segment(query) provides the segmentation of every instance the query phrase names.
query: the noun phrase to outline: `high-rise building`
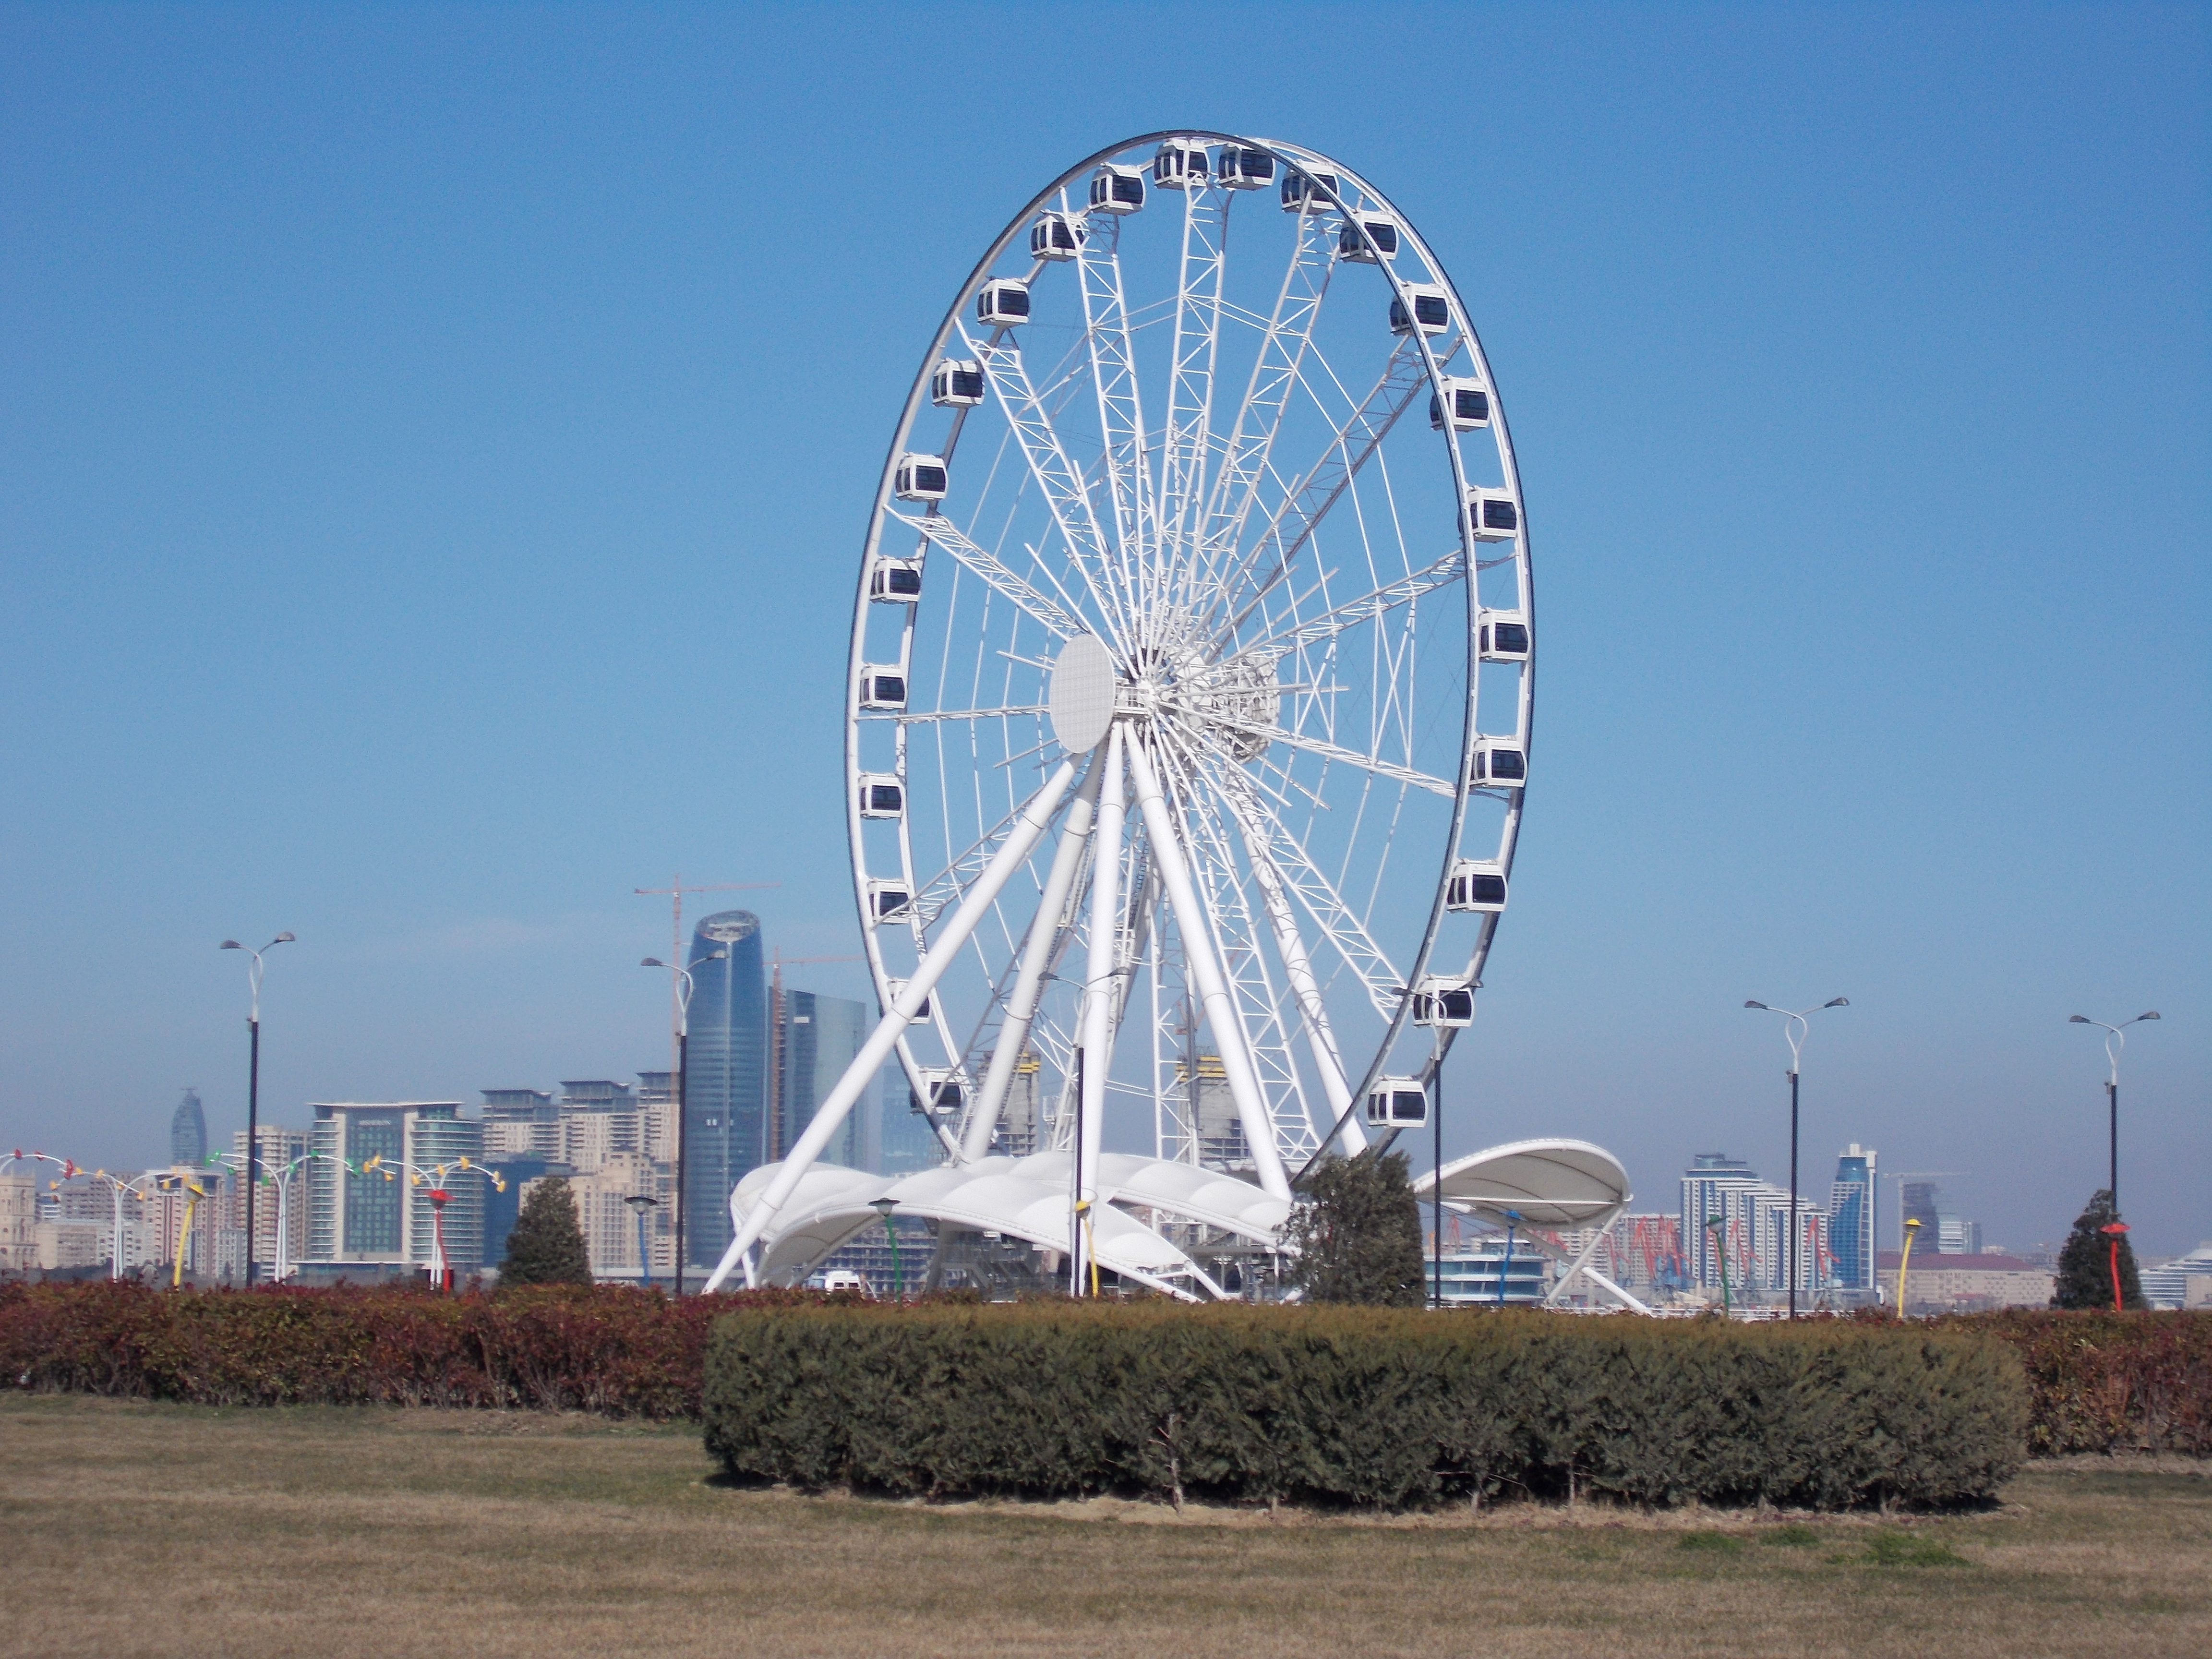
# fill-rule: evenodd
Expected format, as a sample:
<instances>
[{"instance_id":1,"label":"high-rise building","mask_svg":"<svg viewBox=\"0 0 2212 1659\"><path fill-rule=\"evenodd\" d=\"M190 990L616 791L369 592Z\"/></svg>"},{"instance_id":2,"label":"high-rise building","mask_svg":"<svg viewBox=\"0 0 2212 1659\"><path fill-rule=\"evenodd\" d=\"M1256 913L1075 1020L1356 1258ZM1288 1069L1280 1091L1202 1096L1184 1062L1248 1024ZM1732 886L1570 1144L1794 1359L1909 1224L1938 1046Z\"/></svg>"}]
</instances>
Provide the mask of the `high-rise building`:
<instances>
[{"instance_id":1,"label":"high-rise building","mask_svg":"<svg viewBox=\"0 0 2212 1659\"><path fill-rule=\"evenodd\" d=\"M503 1158L556 1161L561 1158L560 1111L550 1092L525 1088L482 1090L485 1158L495 1163Z\"/></svg>"},{"instance_id":2,"label":"high-rise building","mask_svg":"<svg viewBox=\"0 0 2212 1659\"><path fill-rule=\"evenodd\" d=\"M1853 1142L1839 1158L1829 1204L1831 1247L1833 1252L1838 1287L1863 1291L1875 1288L1876 1247L1876 1154Z\"/></svg>"},{"instance_id":3,"label":"high-rise building","mask_svg":"<svg viewBox=\"0 0 2212 1659\"><path fill-rule=\"evenodd\" d=\"M1917 1221L1921 1226L1922 1249L1936 1241L1940 1227L1937 1186L1932 1182L1904 1182L1900 1187L1900 1212L1899 1218L1900 1228L1905 1222Z\"/></svg>"},{"instance_id":4,"label":"high-rise building","mask_svg":"<svg viewBox=\"0 0 2212 1659\"><path fill-rule=\"evenodd\" d=\"M776 1120L771 1149L773 1157L784 1157L811 1123L817 1108L836 1086L865 1042L874 1024L866 1005L857 1001L803 991L786 991L777 1013L782 1024L775 1046L781 1070L775 1093ZM825 1150L824 1161L860 1167L861 1113L849 1113L842 1131Z\"/></svg>"},{"instance_id":5,"label":"high-rise building","mask_svg":"<svg viewBox=\"0 0 2212 1659\"><path fill-rule=\"evenodd\" d=\"M258 1171L263 1182L254 1191L254 1257L258 1275L274 1274L281 1216L288 1262L305 1260L307 1201L305 1164L286 1175L293 1162L307 1152L307 1133L264 1123L257 1125ZM244 1188L234 1185L223 1221L225 1230L236 1233L242 1246L244 1229ZM242 1168L245 1162L246 1132L241 1127L234 1134L233 1156Z\"/></svg>"},{"instance_id":6,"label":"high-rise building","mask_svg":"<svg viewBox=\"0 0 2212 1659\"><path fill-rule=\"evenodd\" d=\"M426 1170L483 1160L483 1125L461 1117L459 1102L315 1103L310 1148L320 1155L306 1166L309 1175L307 1262L343 1266L429 1266L437 1218L426 1187L410 1180L404 1164ZM482 1263L483 1249L483 1177L456 1172L443 1189L451 1194L441 1219L447 1264L465 1273ZM392 1167L366 1169L370 1158L380 1158Z\"/></svg>"},{"instance_id":7,"label":"high-rise building","mask_svg":"<svg viewBox=\"0 0 2212 1659\"><path fill-rule=\"evenodd\" d=\"M594 1173L611 1158L619 1154L642 1154L647 1136L631 1085L607 1079L563 1080L559 1111L560 1138L558 1157L580 1174Z\"/></svg>"},{"instance_id":8,"label":"high-rise building","mask_svg":"<svg viewBox=\"0 0 2212 1659\"><path fill-rule=\"evenodd\" d=\"M1717 1152L1698 1154L1682 1178L1681 1235L1691 1255L1695 1281L1704 1289L1722 1289L1721 1250L1726 1249L1727 1283L1737 1291L1788 1291L1790 1277L1790 1200L1788 1188L1762 1180L1742 1161ZM1797 1285L1802 1295L1834 1280L1827 1212L1800 1193L1796 1206L1800 1237L1796 1256ZM1707 1224L1717 1219L1723 1224L1717 1230Z\"/></svg>"},{"instance_id":9,"label":"high-rise building","mask_svg":"<svg viewBox=\"0 0 2212 1659\"><path fill-rule=\"evenodd\" d=\"M170 1162L173 1166L199 1166L205 1163L208 1152L208 1138L204 1108L195 1089L187 1089L173 1115L170 1128Z\"/></svg>"},{"instance_id":10,"label":"high-rise building","mask_svg":"<svg viewBox=\"0 0 2212 1659\"><path fill-rule=\"evenodd\" d=\"M769 1030L759 920L750 913L735 909L707 916L696 926L687 963L695 987L689 1013L688 1068L684 1088L685 1246L688 1265L709 1268L717 1264L733 1235L727 1206L736 1182L767 1159Z\"/></svg>"},{"instance_id":11,"label":"high-rise building","mask_svg":"<svg viewBox=\"0 0 2212 1659\"><path fill-rule=\"evenodd\" d=\"M937 1167L947 1161L943 1144L927 1117L918 1109L916 1097L901 1064L895 1058L882 1068L874 1087L864 1094L859 1107L865 1115L857 1164L876 1174L897 1175L916 1173Z\"/></svg>"}]
</instances>

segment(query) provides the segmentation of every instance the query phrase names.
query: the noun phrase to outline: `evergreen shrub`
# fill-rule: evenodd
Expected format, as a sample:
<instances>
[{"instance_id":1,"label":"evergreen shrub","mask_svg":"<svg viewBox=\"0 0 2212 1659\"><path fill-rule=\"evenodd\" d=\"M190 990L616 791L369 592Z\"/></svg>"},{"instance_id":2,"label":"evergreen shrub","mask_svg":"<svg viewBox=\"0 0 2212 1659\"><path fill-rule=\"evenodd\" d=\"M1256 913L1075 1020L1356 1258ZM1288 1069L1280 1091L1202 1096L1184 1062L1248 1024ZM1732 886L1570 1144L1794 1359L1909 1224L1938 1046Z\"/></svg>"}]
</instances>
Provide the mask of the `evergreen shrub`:
<instances>
[{"instance_id":1,"label":"evergreen shrub","mask_svg":"<svg viewBox=\"0 0 2212 1659\"><path fill-rule=\"evenodd\" d=\"M2005 1345L1969 1332L1824 1321L1759 1326L1492 1312L1425 1315L1373 1308L1035 1304L762 1309L718 1322L708 1343L703 1395L708 1449L734 1476L910 1495L1052 1497L1114 1490L1399 1509L1513 1490L1539 1496L1602 1493L1646 1504L1771 1503L1832 1510L1893 1503L1926 1507L1987 1499L2021 1462L2027 1404L2021 1363Z\"/></svg>"}]
</instances>

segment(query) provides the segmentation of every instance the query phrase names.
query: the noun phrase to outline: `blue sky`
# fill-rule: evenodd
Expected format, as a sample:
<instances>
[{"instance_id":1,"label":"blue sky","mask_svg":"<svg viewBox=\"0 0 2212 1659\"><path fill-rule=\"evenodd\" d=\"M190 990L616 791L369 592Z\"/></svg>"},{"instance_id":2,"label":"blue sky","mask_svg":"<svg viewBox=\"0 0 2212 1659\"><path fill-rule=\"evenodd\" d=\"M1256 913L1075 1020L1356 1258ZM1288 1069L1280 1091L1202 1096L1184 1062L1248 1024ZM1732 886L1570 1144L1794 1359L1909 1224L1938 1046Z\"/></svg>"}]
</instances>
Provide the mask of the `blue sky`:
<instances>
[{"instance_id":1,"label":"blue sky","mask_svg":"<svg viewBox=\"0 0 2212 1659\"><path fill-rule=\"evenodd\" d=\"M1451 1066L1451 1146L1560 1132L1613 1146L1649 1207L1670 1208L1688 1154L1723 1148L1778 1175L1787 1152L1782 1037L1741 1003L1853 1000L1815 1030L1804 1069L1808 1184L1850 1139L1945 1183L1997 1243L2057 1238L2103 1173L2102 1054L2065 1015L2165 1014L2131 1043L2124 1071L2123 1198L2150 1251L2212 1237L2207 515L2212 29L2203 7L1267 8L54 9L0 11L0 1138L111 1164L157 1157L180 1088L197 1084L219 1132L243 1121L243 973L216 941L292 929L266 989L265 1110L295 1122L309 1098L453 1096L665 1064L665 988L634 963L666 945L665 879L783 884L745 896L790 956L854 948L838 800L841 673L857 545L896 411L940 311L999 225L1063 166L1124 135L1183 124L1289 138L1344 157L1412 214L1472 307L1515 425L1542 608L1536 786L1478 1030ZM830 966L797 981L853 994L854 971Z\"/></svg>"}]
</instances>

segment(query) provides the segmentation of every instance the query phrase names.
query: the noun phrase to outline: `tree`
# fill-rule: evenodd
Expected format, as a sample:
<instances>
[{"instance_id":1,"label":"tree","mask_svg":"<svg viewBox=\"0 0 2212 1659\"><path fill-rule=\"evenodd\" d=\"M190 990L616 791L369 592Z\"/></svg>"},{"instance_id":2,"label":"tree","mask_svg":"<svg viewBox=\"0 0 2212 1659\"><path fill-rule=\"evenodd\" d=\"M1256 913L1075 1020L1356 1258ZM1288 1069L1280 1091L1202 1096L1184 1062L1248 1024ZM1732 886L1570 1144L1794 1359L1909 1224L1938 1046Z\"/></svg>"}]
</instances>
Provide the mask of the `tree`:
<instances>
[{"instance_id":1,"label":"tree","mask_svg":"<svg viewBox=\"0 0 2212 1659\"><path fill-rule=\"evenodd\" d=\"M2098 1189L2076 1222L2059 1256L2052 1307L2077 1310L2110 1310L2112 1300L2111 1239L2099 1230L2116 1219L2109 1189ZM2144 1308L2136 1264L2126 1234L2119 1235L2118 1262L2123 1307L2130 1309Z\"/></svg>"},{"instance_id":2,"label":"tree","mask_svg":"<svg viewBox=\"0 0 2212 1659\"><path fill-rule=\"evenodd\" d=\"M1311 1202L1293 1212L1285 1237L1296 1257L1291 1277L1311 1301L1419 1308L1426 1299L1420 1215L1409 1183L1407 1158L1402 1153L1328 1160L1316 1173L1309 1188Z\"/></svg>"},{"instance_id":3,"label":"tree","mask_svg":"<svg viewBox=\"0 0 2212 1659\"><path fill-rule=\"evenodd\" d=\"M532 1182L509 1236L501 1272L501 1285L592 1284L588 1253L580 1229L574 1200L565 1178L544 1177Z\"/></svg>"}]
</instances>

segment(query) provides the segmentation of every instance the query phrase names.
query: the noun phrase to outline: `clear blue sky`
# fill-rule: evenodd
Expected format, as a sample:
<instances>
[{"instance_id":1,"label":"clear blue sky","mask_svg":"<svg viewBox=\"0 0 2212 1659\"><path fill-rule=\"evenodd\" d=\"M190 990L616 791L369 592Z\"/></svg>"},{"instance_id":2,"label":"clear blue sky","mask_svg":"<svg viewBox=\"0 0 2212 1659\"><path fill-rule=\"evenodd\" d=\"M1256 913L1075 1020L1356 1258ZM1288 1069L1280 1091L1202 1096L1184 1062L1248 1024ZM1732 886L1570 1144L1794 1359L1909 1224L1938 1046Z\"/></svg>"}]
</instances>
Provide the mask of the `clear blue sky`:
<instances>
[{"instance_id":1,"label":"clear blue sky","mask_svg":"<svg viewBox=\"0 0 2212 1659\"><path fill-rule=\"evenodd\" d=\"M1887 1168L1934 1170L1998 1243L2057 1238L2103 1173L2102 1054L2066 1014L2165 1013L2129 1049L2122 1196L2151 1251L2212 1237L2209 408L2208 13L2203 7L927 7L712 9L11 7L0 13L0 1138L112 1163L157 1158L181 1086L198 1085L219 1133L243 1122L244 975L215 942L293 929L267 986L265 1111L295 1122L310 1098L451 1096L664 1065L665 903L629 895L667 879L782 882L748 901L788 955L854 948L838 800L841 672L858 541L895 413L935 320L989 236L1062 166L1123 135L1184 123L1298 140L1354 164L1410 211L1468 299L1515 421L1542 605L1537 782L1479 1028L1451 1067L1453 1150L1537 1132L1588 1135L1625 1157L1645 1206L1669 1209L1687 1155L1722 1148L1779 1175L1787 1150L1782 1036L1742 1000L1854 1002L1822 1019L1806 1056L1806 1170L1820 1190L1844 1141L1876 1145ZM850 969L799 981L854 994Z\"/></svg>"}]
</instances>

